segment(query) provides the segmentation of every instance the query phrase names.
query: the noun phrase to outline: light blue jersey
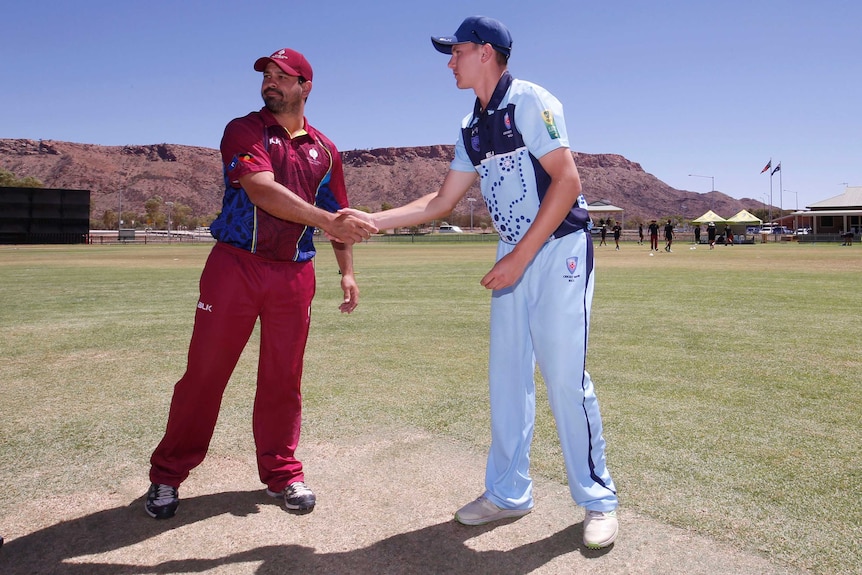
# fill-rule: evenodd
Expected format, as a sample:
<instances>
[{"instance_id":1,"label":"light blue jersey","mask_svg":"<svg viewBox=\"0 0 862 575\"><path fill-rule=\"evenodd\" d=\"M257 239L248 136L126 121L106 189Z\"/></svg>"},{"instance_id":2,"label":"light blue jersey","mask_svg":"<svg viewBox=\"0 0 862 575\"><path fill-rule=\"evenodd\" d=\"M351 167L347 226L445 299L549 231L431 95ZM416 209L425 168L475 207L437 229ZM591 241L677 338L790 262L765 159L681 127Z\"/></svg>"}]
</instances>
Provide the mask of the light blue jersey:
<instances>
[{"instance_id":1,"label":"light blue jersey","mask_svg":"<svg viewBox=\"0 0 862 575\"><path fill-rule=\"evenodd\" d=\"M601 417L593 385L585 365L593 287L593 249L585 200L581 196L514 286L492 292L489 376L492 436L486 471L486 497L500 508L527 509L533 506L532 480L529 473L529 455L535 420L535 369L537 362L545 381L562 448L571 494L576 503L589 509L606 512L617 508L616 490L606 466ZM502 76L485 112L477 103L473 113L464 120L451 170L478 171L484 198L501 239L497 252L497 260L509 254L531 226L552 181L538 160L552 150L569 147L562 106L549 92L534 84L513 79L508 72Z\"/></svg>"},{"instance_id":2,"label":"light blue jersey","mask_svg":"<svg viewBox=\"0 0 862 575\"><path fill-rule=\"evenodd\" d=\"M480 112L478 100L473 113L463 120L460 137L456 143L455 156L449 167L454 170L479 173L482 193L496 230L506 243L517 243L534 220L551 181L538 159L557 148L569 148L562 105L555 97L538 85L515 79L506 71L502 77L484 113ZM557 238L588 227L590 221L585 199L581 198L553 234Z\"/></svg>"}]
</instances>

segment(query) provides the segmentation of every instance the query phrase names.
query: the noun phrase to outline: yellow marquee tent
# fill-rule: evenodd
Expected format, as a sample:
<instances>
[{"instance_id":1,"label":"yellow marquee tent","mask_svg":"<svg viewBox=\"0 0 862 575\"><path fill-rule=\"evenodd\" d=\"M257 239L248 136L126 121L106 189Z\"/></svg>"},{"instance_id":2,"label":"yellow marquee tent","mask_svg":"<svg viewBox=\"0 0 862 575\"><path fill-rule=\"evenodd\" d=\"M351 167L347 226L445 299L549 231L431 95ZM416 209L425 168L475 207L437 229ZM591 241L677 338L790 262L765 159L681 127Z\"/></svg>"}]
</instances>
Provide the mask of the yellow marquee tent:
<instances>
[{"instance_id":1,"label":"yellow marquee tent","mask_svg":"<svg viewBox=\"0 0 862 575\"><path fill-rule=\"evenodd\" d=\"M705 224L711 221L717 223L725 222L726 220L711 210L710 210L698 218L692 220L692 223Z\"/></svg>"},{"instance_id":2,"label":"yellow marquee tent","mask_svg":"<svg viewBox=\"0 0 862 575\"><path fill-rule=\"evenodd\" d=\"M755 224L759 225L762 224L762 220L758 218L746 210L744 209L739 212L726 220L728 223L739 224Z\"/></svg>"}]
</instances>

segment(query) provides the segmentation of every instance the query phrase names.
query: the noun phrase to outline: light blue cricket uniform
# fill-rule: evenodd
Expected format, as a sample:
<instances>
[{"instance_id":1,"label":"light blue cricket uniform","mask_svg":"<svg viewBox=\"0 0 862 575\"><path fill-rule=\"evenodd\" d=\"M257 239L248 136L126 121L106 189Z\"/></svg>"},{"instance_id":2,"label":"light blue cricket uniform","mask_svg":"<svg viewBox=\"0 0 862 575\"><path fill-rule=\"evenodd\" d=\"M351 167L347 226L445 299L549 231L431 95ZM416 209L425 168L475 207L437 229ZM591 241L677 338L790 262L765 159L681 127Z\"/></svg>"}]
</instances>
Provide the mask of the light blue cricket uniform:
<instances>
[{"instance_id":1,"label":"light blue cricket uniform","mask_svg":"<svg viewBox=\"0 0 862 575\"><path fill-rule=\"evenodd\" d=\"M526 509L533 507L532 480L529 473L529 455L535 420L535 367L537 362L545 381L562 448L571 494L577 504L596 511L610 511L618 507L617 493L605 463L605 443L598 403L585 363L593 288L593 250L586 202L582 195L513 287L493 292L491 305L489 374L492 438L486 470L486 497L501 508ZM477 101L473 113L465 118L450 169L479 173L482 193L500 239L497 251L497 260L510 253L532 224L551 181L537 159L556 149L569 147L561 102L540 86L513 78L507 71L501 78L485 112Z\"/></svg>"}]
</instances>

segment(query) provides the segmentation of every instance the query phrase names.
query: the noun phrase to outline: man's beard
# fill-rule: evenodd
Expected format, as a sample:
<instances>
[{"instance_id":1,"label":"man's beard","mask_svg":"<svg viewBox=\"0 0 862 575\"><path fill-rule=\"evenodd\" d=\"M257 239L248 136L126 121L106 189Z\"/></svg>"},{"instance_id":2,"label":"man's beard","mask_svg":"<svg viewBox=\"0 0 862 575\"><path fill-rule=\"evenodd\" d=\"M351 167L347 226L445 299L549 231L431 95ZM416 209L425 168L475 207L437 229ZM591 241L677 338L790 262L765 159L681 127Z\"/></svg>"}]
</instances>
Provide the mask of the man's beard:
<instances>
[{"instance_id":1,"label":"man's beard","mask_svg":"<svg viewBox=\"0 0 862 575\"><path fill-rule=\"evenodd\" d=\"M262 94L265 106L272 114L279 114L298 111L298 103L285 98L283 93L272 90L269 90ZM268 94L272 92L272 96Z\"/></svg>"}]
</instances>

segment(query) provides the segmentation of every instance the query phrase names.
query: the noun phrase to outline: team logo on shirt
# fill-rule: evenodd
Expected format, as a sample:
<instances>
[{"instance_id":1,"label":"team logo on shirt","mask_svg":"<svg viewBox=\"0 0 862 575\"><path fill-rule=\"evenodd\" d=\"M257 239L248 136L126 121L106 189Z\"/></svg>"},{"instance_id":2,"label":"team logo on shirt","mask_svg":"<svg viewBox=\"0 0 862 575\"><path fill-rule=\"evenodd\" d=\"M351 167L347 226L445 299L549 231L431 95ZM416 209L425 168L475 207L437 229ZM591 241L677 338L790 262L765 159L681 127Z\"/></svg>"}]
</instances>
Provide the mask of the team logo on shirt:
<instances>
[{"instance_id":1,"label":"team logo on shirt","mask_svg":"<svg viewBox=\"0 0 862 575\"><path fill-rule=\"evenodd\" d=\"M321 153L315 148L310 148L308 152L309 163L313 165L319 165L320 163L319 157Z\"/></svg>"},{"instance_id":2,"label":"team logo on shirt","mask_svg":"<svg viewBox=\"0 0 862 575\"><path fill-rule=\"evenodd\" d=\"M568 280L569 283L574 282L576 278L580 277L580 274L576 274L578 263L578 257L570 257L566 259L566 269L568 273L563 276L564 279Z\"/></svg>"},{"instance_id":3,"label":"team logo on shirt","mask_svg":"<svg viewBox=\"0 0 862 575\"><path fill-rule=\"evenodd\" d=\"M508 111L504 113L503 120L503 127L502 136L510 139L514 137L514 132L512 126L512 119Z\"/></svg>"},{"instance_id":4,"label":"team logo on shirt","mask_svg":"<svg viewBox=\"0 0 862 575\"><path fill-rule=\"evenodd\" d=\"M549 110L545 110L542 112L542 116L549 134L552 139L559 139L560 135L558 130L555 124L553 113Z\"/></svg>"},{"instance_id":5,"label":"team logo on shirt","mask_svg":"<svg viewBox=\"0 0 862 575\"><path fill-rule=\"evenodd\" d=\"M474 151L479 152L480 150L480 145L478 131L478 126L474 126L471 130L471 135L470 140L471 146Z\"/></svg>"}]
</instances>

